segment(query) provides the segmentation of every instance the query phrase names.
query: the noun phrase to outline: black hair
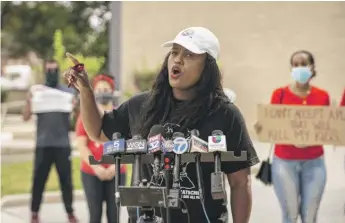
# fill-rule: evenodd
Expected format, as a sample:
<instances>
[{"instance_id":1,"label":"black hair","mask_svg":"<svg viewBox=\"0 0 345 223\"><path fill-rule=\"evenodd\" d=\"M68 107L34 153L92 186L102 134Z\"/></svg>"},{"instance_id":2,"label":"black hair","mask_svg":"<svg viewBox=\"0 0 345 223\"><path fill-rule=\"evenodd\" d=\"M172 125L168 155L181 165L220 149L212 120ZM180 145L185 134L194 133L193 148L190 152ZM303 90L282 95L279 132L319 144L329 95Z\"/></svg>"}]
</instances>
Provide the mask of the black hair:
<instances>
[{"instance_id":1,"label":"black hair","mask_svg":"<svg viewBox=\"0 0 345 223\"><path fill-rule=\"evenodd\" d=\"M300 50L296 51L291 55L290 60L290 65L293 65L293 58L298 54L306 54L308 58L309 63L315 67L315 61L314 57L312 53L306 50ZM312 77L315 77L316 76L316 72L314 68L313 70L313 74Z\"/></svg>"},{"instance_id":2,"label":"black hair","mask_svg":"<svg viewBox=\"0 0 345 223\"><path fill-rule=\"evenodd\" d=\"M168 60L170 53L168 53L165 58L164 62L158 75L155 80L148 98L144 103L141 110L141 127L140 132L143 137L147 137L151 127L156 124L162 124L167 121L177 122L180 126L182 132L188 127L194 126L201 120L212 114L219 109L222 103L219 102L229 102L228 98L223 91L221 83L221 74L215 59L207 54L203 71L198 82L194 87L196 91L196 98L181 103L184 103L181 109L177 108L171 115L170 113L174 105L174 98L172 93L172 89L169 83L168 72Z\"/></svg>"},{"instance_id":3,"label":"black hair","mask_svg":"<svg viewBox=\"0 0 345 223\"><path fill-rule=\"evenodd\" d=\"M46 59L44 62L44 64L50 63L54 63L58 64L58 61L54 59Z\"/></svg>"},{"instance_id":4,"label":"black hair","mask_svg":"<svg viewBox=\"0 0 345 223\"><path fill-rule=\"evenodd\" d=\"M61 69L60 68L58 61L54 59L45 59L43 65L43 71L46 71L46 65L49 63L56 63L57 65L57 70Z\"/></svg>"}]
</instances>

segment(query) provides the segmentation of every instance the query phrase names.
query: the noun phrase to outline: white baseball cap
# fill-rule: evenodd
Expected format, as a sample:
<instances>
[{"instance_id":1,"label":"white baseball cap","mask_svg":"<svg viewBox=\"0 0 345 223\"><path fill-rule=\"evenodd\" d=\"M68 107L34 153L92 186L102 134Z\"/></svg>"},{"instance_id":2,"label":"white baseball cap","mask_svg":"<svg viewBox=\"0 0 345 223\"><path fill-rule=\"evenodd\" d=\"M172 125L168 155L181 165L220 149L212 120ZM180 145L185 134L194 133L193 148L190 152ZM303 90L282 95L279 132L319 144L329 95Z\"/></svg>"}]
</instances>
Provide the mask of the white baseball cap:
<instances>
[{"instance_id":1,"label":"white baseball cap","mask_svg":"<svg viewBox=\"0 0 345 223\"><path fill-rule=\"evenodd\" d=\"M174 43L175 44L179 44L193 53L198 54L208 53L210 55L216 60L218 59L220 51L220 45L217 37L209 30L203 27L190 27L186 29L185 29L178 33L174 40L167 42L162 45L162 47L172 47Z\"/></svg>"},{"instance_id":2,"label":"white baseball cap","mask_svg":"<svg viewBox=\"0 0 345 223\"><path fill-rule=\"evenodd\" d=\"M235 92L232 90L228 88L223 88L223 90L226 96L229 98L230 102L234 103L236 99L237 96Z\"/></svg>"}]
</instances>

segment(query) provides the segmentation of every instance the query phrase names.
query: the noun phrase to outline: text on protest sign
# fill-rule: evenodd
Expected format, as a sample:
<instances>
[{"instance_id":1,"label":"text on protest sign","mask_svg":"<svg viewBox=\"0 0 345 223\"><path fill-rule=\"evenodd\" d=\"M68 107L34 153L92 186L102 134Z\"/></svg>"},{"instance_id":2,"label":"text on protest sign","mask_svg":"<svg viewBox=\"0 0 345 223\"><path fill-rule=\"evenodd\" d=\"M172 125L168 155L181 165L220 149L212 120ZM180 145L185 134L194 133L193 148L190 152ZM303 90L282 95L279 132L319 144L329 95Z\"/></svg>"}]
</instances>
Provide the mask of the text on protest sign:
<instances>
[{"instance_id":1,"label":"text on protest sign","mask_svg":"<svg viewBox=\"0 0 345 223\"><path fill-rule=\"evenodd\" d=\"M345 145L345 107L312 106L282 105L264 105L260 104L258 107L258 122L262 125L262 129L258 136L260 141L267 142L272 142L282 144L307 145Z\"/></svg>"}]
</instances>

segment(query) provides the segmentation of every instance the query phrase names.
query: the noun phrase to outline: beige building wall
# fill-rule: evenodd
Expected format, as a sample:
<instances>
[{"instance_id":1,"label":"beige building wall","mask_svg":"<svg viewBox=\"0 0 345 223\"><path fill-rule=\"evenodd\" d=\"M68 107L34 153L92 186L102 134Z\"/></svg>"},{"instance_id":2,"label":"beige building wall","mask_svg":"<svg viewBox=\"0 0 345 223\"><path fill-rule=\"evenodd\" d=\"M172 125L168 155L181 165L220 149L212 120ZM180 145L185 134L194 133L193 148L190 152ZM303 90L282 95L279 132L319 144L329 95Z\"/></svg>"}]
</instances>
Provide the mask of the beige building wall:
<instances>
[{"instance_id":1,"label":"beige building wall","mask_svg":"<svg viewBox=\"0 0 345 223\"><path fill-rule=\"evenodd\" d=\"M345 2L124 2L122 10L122 77L123 89L128 90L133 89L131 74L133 70L143 68L153 68L160 64L168 50L160 47L162 43L173 38L182 29L191 26L205 26L215 33L219 37L221 48L220 63L223 71L224 81L224 86L233 89L237 94L237 104L242 111L247 121L247 125L252 125L255 120L257 103L269 101L273 89L291 82L289 71L289 61L291 53L299 49L307 49L315 55L318 74L314 84L329 91L333 99L340 100L341 94L345 87Z\"/></svg>"}]
</instances>

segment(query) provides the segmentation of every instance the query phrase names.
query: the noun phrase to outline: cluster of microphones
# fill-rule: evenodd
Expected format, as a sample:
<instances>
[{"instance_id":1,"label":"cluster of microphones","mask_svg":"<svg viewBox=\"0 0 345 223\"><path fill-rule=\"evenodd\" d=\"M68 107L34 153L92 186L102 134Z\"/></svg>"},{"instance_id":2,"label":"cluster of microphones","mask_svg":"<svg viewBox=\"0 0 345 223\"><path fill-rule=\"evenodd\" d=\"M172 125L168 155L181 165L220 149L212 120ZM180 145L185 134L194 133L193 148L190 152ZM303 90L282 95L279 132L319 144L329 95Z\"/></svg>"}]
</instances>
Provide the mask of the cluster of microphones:
<instances>
[{"instance_id":1,"label":"cluster of microphones","mask_svg":"<svg viewBox=\"0 0 345 223\"><path fill-rule=\"evenodd\" d=\"M134 161L132 177L133 186L139 186L141 181L141 169L143 163L151 163L153 167L153 178L158 178L164 169L167 171L171 170L172 174L172 186L169 193L172 201L169 206L179 206L178 200L180 196L180 164L186 162L195 162L196 166L200 199L203 199L202 180L200 162L214 162L215 170L211 175L211 192L213 199L222 199L226 200L225 181L224 173L221 170L221 161L241 161L247 159L242 152L240 157L236 157L233 152L227 152L226 138L222 131L218 130L213 131L207 142L199 138L199 130L191 130L189 139L186 139L182 132L174 132L170 138L165 138L165 128L161 125L154 125L151 129L147 139L143 139L140 135L135 135L130 139L126 140L122 138L120 133L114 133L111 141L104 143L103 156L134 156ZM142 162L144 157L146 157L146 162Z\"/></svg>"}]
</instances>

